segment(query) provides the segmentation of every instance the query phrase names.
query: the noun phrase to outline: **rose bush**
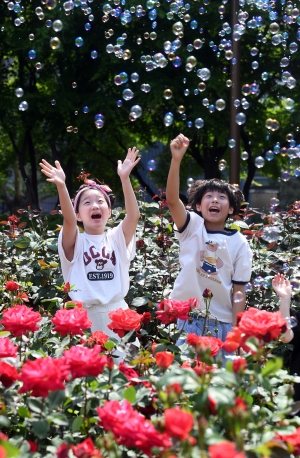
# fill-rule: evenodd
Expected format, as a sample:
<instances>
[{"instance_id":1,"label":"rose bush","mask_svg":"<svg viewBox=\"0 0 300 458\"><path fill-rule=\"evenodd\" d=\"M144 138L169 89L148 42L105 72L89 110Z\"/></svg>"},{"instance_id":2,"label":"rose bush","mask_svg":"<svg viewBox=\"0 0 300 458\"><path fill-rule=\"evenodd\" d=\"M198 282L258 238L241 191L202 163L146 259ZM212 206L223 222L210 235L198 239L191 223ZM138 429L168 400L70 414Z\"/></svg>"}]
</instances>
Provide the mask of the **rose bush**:
<instances>
[{"instance_id":1,"label":"rose bush","mask_svg":"<svg viewBox=\"0 0 300 458\"><path fill-rule=\"evenodd\" d=\"M13 226L5 227L1 235L7 250L0 252L0 260L3 266L1 280L3 299L1 306L0 355L0 457L46 458L99 457L107 458L136 457L170 458L197 457L216 458L220 457L237 458L289 457L300 455L299 418L293 414L299 407L292 402L292 383L300 380L283 369L283 360L276 355L283 346L278 341L286 323L276 314L266 312L276 309L277 299L266 284L248 293L249 310L242 315L237 326L228 336L225 345L212 336L188 335L186 343L179 347L175 344L181 335L175 324L177 318L189 319L197 305L195 301L171 301L167 299L178 270L177 244L166 208L162 203L141 203L142 218L138 228L137 256L131 268L131 287L127 299L131 308L121 320L113 314L111 328L123 335L121 342L100 332L91 333L85 310L70 303L67 294L75 285L63 285L57 257L57 235L48 228L41 215L30 210L21 214L34 223L32 230L20 226L24 221L14 223L14 236L10 237ZM284 265L278 261L286 259L280 240L271 247L260 237L259 227L250 229L255 256L253 286L259 273L273 274L273 265ZM287 236L291 222L297 220L299 214L292 210L276 219L282 224L282 234L296 250L295 231ZM243 355L229 357L225 368L221 368L221 349L233 352L243 350ZM112 225L117 224L123 213L114 209ZM11 280L20 288L9 290L5 285ZM30 300L27 306L20 303L23 293ZM140 341L140 349L129 343L137 337ZM124 362L114 357L121 351L124 355Z\"/></svg>"}]
</instances>

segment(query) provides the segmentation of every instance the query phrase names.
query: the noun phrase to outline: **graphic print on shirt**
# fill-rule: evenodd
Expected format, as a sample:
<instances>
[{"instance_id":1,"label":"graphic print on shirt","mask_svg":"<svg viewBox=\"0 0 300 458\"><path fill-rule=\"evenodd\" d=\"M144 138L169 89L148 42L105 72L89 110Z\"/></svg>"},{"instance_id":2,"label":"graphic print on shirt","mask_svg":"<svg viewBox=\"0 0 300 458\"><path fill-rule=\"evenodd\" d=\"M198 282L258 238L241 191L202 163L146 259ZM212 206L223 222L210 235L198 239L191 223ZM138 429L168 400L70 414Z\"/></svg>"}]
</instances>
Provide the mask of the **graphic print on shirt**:
<instances>
[{"instance_id":1,"label":"graphic print on shirt","mask_svg":"<svg viewBox=\"0 0 300 458\"><path fill-rule=\"evenodd\" d=\"M200 259L203 263L201 267L200 266L200 271L208 275L218 275L218 269L220 269L224 264L222 260L222 259L217 256L217 251L219 244L219 243L215 241L210 240L204 243L207 245L205 250L200 251Z\"/></svg>"},{"instance_id":2,"label":"graphic print on shirt","mask_svg":"<svg viewBox=\"0 0 300 458\"><path fill-rule=\"evenodd\" d=\"M102 247L101 254L92 244L88 251L83 252L83 261L86 267L94 268L97 270L87 272L87 276L88 280L93 281L111 280L115 277L113 271L109 270L104 270L104 268L111 269L116 265L116 258L114 250L111 252L107 252L106 246Z\"/></svg>"}]
</instances>

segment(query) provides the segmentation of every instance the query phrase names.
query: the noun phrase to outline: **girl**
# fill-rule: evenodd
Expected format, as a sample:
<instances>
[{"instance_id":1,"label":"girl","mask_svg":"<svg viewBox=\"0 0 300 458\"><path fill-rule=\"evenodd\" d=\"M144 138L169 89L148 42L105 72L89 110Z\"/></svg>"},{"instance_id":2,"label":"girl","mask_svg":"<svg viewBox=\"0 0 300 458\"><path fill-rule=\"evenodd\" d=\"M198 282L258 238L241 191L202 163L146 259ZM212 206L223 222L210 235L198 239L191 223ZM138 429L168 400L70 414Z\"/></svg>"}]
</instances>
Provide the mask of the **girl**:
<instances>
[{"instance_id":1,"label":"girl","mask_svg":"<svg viewBox=\"0 0 300 458\"><path fill-rule=\"evenodd\" d=\"M64 218L63 227L59 235L58 248L65 283L75 284L75 288L69 294L72 300L82 301L84 306L88 311L89 318L92 322L92 332L99 330L116 338L116 334L109 330L107 326L111 321L108 316L109 312L119 308L126 309L128 307L124 299L129 289L129 265L135 254L135 233L140 214L129 176L132 169L141 159L136 157L139 151L134 147L129 150L123 163L119 159L117 169L122 185L125 201L126 215L124 219L117 227L105 231L106 224L111 215L112 202L108 194L111 190L107 186L98 184L91 180L85 180L85 184L78 190L73 205L66 187L64 172L59 162L55 160L55 167L51 166L44 158L40 164L42 173L47 177L47 181L53 183L57 186L62 213ZM77 225L81 223L85 231L80 234Z\"/></svg>"}]
</instances>

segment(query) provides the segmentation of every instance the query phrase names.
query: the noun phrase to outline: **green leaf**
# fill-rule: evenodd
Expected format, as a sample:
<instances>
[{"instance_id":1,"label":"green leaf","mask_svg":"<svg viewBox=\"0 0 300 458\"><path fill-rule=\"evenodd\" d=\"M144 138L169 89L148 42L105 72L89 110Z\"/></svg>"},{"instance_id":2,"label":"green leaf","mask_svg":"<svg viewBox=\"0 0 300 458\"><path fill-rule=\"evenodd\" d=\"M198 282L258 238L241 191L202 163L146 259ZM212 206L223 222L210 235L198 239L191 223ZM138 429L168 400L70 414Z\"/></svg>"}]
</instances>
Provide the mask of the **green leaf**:
<instances>
[{"instance_id":1,"label":"green leaf","mask_svg":"<svg viewBox=\"0 0 300 458\"><path fill-rule=\"evenodd\" d=\"M59 391L52 392L48 395L48 399L49 405L51 408L51 409L55 409L59 406L64 402L66 398L65 391L63 390L57 390Z\"/></svg>"},{"instance_id":2,"label":"green leaf","mask_svg":"<svg viewBox=\"0 0 300 458\"><path fill-rule=\"evenodd\" d=\"M136 398L136 391L134 387L132 386L129 387L124 390L123 396L124 398L125 399L131 403L131 404L135 402Z\"/></svg>"},{"instance_id":3,"label":"green leaf","mask_svg":"<svg viewBox=\"0 0 300 458\"><path fill-rule=\"evenodd\" d=\"M69 422L67 417L64 415L60 413L56 413L47 418L50 420L50 421L59 426L69 426Z\"/></svg>"},{"instance_id":4,"label":"green leaf","mask_svg":"<svg viewBox=\"0 0 300 458\"><path fill-rule=\"evenodd\" d=\"M81 417L76 417L72 423L72 431L74 432L79 431L83 422L83 418Z\"/></svg>"},{"instance_id":5,"label":"green leaf","mask_svg":"<svg viewBox=\"0 0 300 458\"><path fill-rule=\"evenodd\" d=\"M13 445L7 441L1 441L1 446L5 449L6 453L5 457L8 458L13 458L19 456L20 456L20 451Z\"/></svg>"},{"instance_id":6,"label":"green leaf","mask_svg":"<svg viewBox=\"0 0 300 458\"><path fill-rule=\"evenodd\" d=\"M14 241L13 245L18 248L23 249L27 248L30 244L30 239L29 237L23 236L24 237L20 237Z\"/></svg>"},{"instance_id":7,"label":"green leaf","mask_svg":"<svg viewBox=\"0 0 300 458\"><path fill-rule=\"evenodd\" d=\"M31 398L30 397L27 401L28 405L29 408L33 411L37 413L40 413L42 409L42 405L40 400Z\"/></svg>"},{"instance_id":8,"label":"green leaf","mask_svg":"<svg viewBox=\"0 0 300 458\"><path fill-rule=\"evenodd\" d=\"M49 425L47 420L40 420L33 423L32 426L34 432L37 437L42 439L47 437L49 429Z\"/></svg>"},{"instance_id":9,"label":"green leaf","mask_svg":"<svg viewBox=\"0 0 300 458\"><path fill-rule=\"evenodd\" d=\"M11 426L10 425L10 421L6 416L2 415L0 415L0 426L7 427Z\"/></svg>"},{"instance_id":10,"label":"green leaf","mask_svg":"<svg viewBox=\"0 0 300 458\"><path fill-rule=\"evenodd\" d=\"M227 388L223 387L219 386L221 387L211 387L208 389L208 393L211 398L215 401L217 402L218 406L233 406L234 404L235 392Z\"/></svg>"},{"instance_id":11,"label":"green leaf","mask_svg":"<svg viewBox=\"0 0 300 458\"><path fill-rule=\"evenodd\" d=\"M277 373L276 372L282 368L283 364L283 360L280 358L275 358L273 359L268 361L263 369L262 368L261 375L270 377L268 376L272 375Z\"/></svg>"},{"instance_id":12,"label":"green leaf","mask_svg":"<svg viewBox=\"0 0 300 458\"><path fill-rule=\"evenodd\" d=\"M105 343L104 346L108 351L110 351L117 345L114 342L110 341L109 341Z\"/></svg>"},{"instance_id":13,"label":"green leaf","mask_svg":"<svg viewBox=\"0 0 300 458\"><path fill-rule=\"evenodd\" d=\"M18 411L18 415L19 413L20 417L25 418L30 418L31 416L30 411L24 406L19 406Z\"/></svg>"}]
</instances>

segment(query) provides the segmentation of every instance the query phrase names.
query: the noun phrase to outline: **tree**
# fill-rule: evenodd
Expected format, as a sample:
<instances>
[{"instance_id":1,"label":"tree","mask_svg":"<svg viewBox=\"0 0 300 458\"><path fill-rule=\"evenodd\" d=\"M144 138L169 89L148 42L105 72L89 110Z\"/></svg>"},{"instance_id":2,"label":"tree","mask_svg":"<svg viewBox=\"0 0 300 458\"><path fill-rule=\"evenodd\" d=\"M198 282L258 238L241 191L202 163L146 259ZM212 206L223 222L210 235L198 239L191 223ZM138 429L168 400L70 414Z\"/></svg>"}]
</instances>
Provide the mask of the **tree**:
<instances>
[{"instance_id":1,"label":"tree","mask_svg":"<svg viewBox=\"0 0 300 458\"><path fill-rule=\"evenodd\" d=\"M2 134L0 139L1 183L5 183L7 172L17 162L25 187L24 202L38 208L39 200L37 166L43 156L51 161L59 159L66 171L68 188L72 194L77 176L82 168L108 183L119 193L119 181L116 175L116 160L124 156L127 147L136 144L140 149L149 147L158 140L166 145L181 130L192 139L184 176L227 177L220 169L219 160L224 159L228 161L230 77L230 66L234 57L241 60L241 99L245 99L236 110L246 115L247 122L241 125L242 147L250 155L241 172L248 177L245 185L248 192L255 171L254 158L263 155L278 142L284 147L290 145L285 139L288 132L297 142L297 131L299 98L292 78L287 84L288 75L282 76L286 57L289 71L293 73L297 67L297 18L299 14L289 1L280 11L276 3L253 1L246 5L240 2L239 25L230 24L230 4L205 1L186 4L182 2L156 3L152 0L136 5L122 5L118 2L103 4L96 2L67 1L61 5L54 0L33 1L27 4L0 3L0 25L1 31L0 54L2 63L0 81L0 125ZM262 173L277 177L288 164L288 157L279 156L261 169ZM168 163L165 150L156 172L157 183L164 187ZM20 194L3 192L1 196L13 209L20 205ZM241 41L241 56L233 56L231 49L232 30ZM279 120L280 129L276 130L276 123L269 122L273 129L265 129L267 118ZM136 177L142 180L137 168ZM293 102L286 101L293 96ZM47 192L45 185L41 191Z\"/></svg>"}]
</instances>

